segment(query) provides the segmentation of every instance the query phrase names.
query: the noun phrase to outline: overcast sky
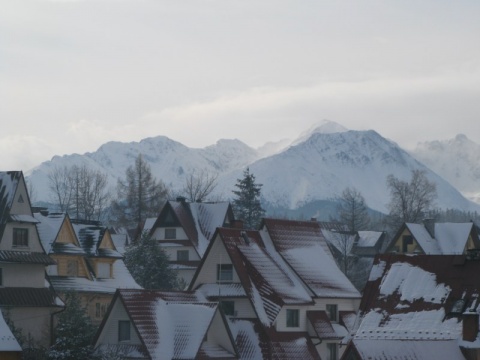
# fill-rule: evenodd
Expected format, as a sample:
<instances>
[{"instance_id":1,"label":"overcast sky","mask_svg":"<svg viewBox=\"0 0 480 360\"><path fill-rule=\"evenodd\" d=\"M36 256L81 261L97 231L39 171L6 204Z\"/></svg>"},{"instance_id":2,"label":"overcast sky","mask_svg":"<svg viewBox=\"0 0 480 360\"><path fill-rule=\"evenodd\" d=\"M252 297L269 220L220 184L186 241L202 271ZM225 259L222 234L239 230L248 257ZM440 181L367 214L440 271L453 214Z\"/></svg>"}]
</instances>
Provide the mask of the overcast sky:
<instances>
[{"instance_id":1,"label":"overcast sky","mask_svg":"<svg viewBox=\"0 0 480 360\"><path fill-rule=\"evenodd\" d=\"M480 2L476 0L461 1L429 0L376 1L242 0L150 0L16 1L2 1L0 16L0 170L26 170L56 155L93 152L103 143L114 140L128 142L162 134L191 147L203 147L223 138L237 138L254 147L283 138L293 138L325 118L353 130L373 129L409 150L419 141L452 138L461 132L480 144Z\"/></svg>"}]
</instances>

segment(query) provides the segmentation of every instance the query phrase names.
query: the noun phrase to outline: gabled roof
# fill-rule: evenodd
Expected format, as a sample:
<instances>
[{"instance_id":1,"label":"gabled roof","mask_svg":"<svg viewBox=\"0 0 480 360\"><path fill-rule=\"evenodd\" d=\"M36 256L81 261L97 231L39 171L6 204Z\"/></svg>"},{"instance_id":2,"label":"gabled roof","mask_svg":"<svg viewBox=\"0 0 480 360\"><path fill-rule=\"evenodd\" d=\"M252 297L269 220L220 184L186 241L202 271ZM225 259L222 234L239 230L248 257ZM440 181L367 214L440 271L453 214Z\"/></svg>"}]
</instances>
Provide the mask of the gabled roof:
<instances>
[{"instance_id":1,"label":"gabled roof","mask_svg":"<svg viewBox=\"0 0 480 360\"><path fill-rule=\"evenodd\" d=\"M382 339L419 340L441 340L456 339L460 337L462 323L460 316L467 307L480 312L478 299L480 295L480 261L469 261L464 256L444 255L418 255L414 256L390 254L376 256L369 280L366 285L360 308L361 322L356 335L356 339ZM454 311L454 304L462 298L466 303Z\"/></svg>"},{"instance_id":2,"label":"gabled roof","mask_svg":"<svg viewBox=\"0 0 480 360\"><path fill-rule=\"evenodd\" d=\"M384 232L374 231L358 231L358 239L356 243L355 244L356 247L375 247L385 234Z\"/></svg>"},{"instance_id":3,"label":"gabled roof","mask_svg":"<svg viewBox=\"0 0 480 360\"><path fill-rule=\"evenodd\" d=\"M63 307L64 305L62 301L57 296L52 288L35 288L13 287L6 287L4 288L0 288L0 306L29 307Z\"/></svg>"},{"instance_id":4,"label":"gabled roof","mask_svg":"<svg viewBox=\"0 0 480 360\"><path fill-rule=\"evenodd\" d=\"M81 277L65 276L50 276L49 278L54 288L58 291L68 291L89 292L110 294L114 294L117 289L141 289L140 285L137 284L128 270L122 259L114 261L112 278L96 278L93 280Z\"/></svg>"},{"instance_id":5,"label":"gabled roof","mask_svg":"<svg viewBox=\"0 0 480 360\"><path fill-rule=\"evenodd\" d=\"M263 222L274 246L285 260L315 295L317 297L334 298L360 298L360 294L338 267L333 258L323 235L319 224L315 221L299 221L272 219L266 218Z\"/></svg>"},{"instance_id":6,"label":"gabled roof","mask_svg":"<svg viewBox=\"0 0 480 360\"><path fill-rule=\"evenodd\" d=\"M229 321L229 326L235 339L238 349L240 359L250 360L265 359L280 360L303 359L320 359L314 345L306 332L278 332L273 328L265 329L258 319L235 319L231 318Z\"/></svg>"},{"instance_id":7,"label":"gabled roof","mask_svg":"<svg viewBox=\"0 0 480 360\"><path fill-rule=\"evenodd\" d=\"M107 248L101 248L102 241L104 241L106 235L109 231L107 227L103 226L98 222L93 221L75 220L71 220L74 231L81 246L89 257L100 257L121 259L122 255L114 248L113 241L112 243L113 249Z\"/></svg>"},{"instance_id":8,"label":"gabled roof","mask_svg":"<svg viewBox=\"0 0 480 360\"><path fill-rule=\"evenodd\" d=\"M307 311L307 318L313 328L319 339L324 340L339 340L344 338L347 334L346 329L342 326L336 323L332 323L329 319L327 313L324 311L317 311Z\"/></svg>"},{"instance_id":9,"label":"gabled roof","mask_svg":"<svg viewBox=\"0 0 480 360\"><path fill-rule=\"evenodd\" d=\"M86 254L80 247L73 244L62 244L56 243L57 238L63 224L69 220L68 215L64 213L54 213L34 212L34 218L38 221L37 228L40 240L47 254L56 253L65 253Z\"/></svg>"},{"instance_id":10,"label":"gabled roof","mask_svg":"<svg viewBox=\"0 0 480 360\"><path fill-rule=\"evenodd\" d=\"M425 254L436 255L444 255L463 254L470 234L473 234L473 240L478 246L479 240L475 225L471 222L466 223L437 223L433 224L434 228L434 238L430 233L424 224L406 223L402 226L390 243L389 247L393 246L405 229L409 231L422 249Z\"/></svg>"},{"instance_id":11,"label":"gabled roof","mask_svg":"<svg viewBox=\"0 0 480 360\"><path fill-rule=\"evenodd\" d=\"M0 240L2 239L6 223L10 220L10 212L13 202L16 191L19 184L23 177L23 173L20 171L7 171L5 172L0 172Z\"/></svg>"},{"instance_id":12,"label":"gabled roof","mask_svg":"<svg viewBox=\"0 0 480 360\"><path fill-rule=\"evenodd\" d=\"M212 348L203 342L214 317L219 310L218 303L208 302L200 294L192 292L166 292L155 290L118 290L113 301L121 301L141 340L145 351L153 359L193 359L200 355L220 351L218 347ZM104 325L105 319L97 335L97 339ZM228 353L230 358L235 358L235 354ZM228 327L225 325L225 331L229 332ZM223 348L223 355L228 352Z\"/></svg>"},{"instance_id":13,"label":"gabled roof","mask_svg":"<svg viewBox=\"0 0 480 360\"><path fill-rule=\"evenodd\" d=\"M230 203L226 202L204 203L191 203L184 201L167 201L160 214L153 225L150 218L146 220L143 231L150 230L150 236L154 232L157 227L161 225L161 221L167 212L171 211L180 225L184 230L188 238L194 246L200 257L203 256L214 233L216 228L224 226L226 218L233 219L233 212L231 208Z\"/></svg>"},{"instance_id":14,"label":"gabled roof","mask_svg":"<svg viewBox=\"0 0 480 360\"><path fill-rule=\"evenodd\" d=\"M311 304L313 300L301 281L274 249L267 250L258 231L244 231L240 229L224 228L218 228L216 240L222 241L245 291L256 312L258 317L265 326L271 326L284 304Z\"/></svg>"}]
</instances>

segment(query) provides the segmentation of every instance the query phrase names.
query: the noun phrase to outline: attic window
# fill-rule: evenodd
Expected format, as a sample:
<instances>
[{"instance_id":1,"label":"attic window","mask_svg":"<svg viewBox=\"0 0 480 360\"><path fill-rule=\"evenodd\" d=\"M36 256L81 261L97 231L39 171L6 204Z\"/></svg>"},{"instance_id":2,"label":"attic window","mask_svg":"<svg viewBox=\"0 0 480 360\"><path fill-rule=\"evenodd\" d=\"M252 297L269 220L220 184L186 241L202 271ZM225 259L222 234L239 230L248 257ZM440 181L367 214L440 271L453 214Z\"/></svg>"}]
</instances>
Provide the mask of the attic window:
<instances>
[{"instance_id":1,"label":"attic window","mask_svg":"<svg viewBox=\"0 0 480 360\"><path fill-rule=\"evenodd\" d=\"M297 309L287 309L286 312L286 326L289 327L299 327L299 310Z\"/></svg>"},{"instance_id":2,"label":"attic window","mask_svg":"<svg viewBox=\"0 0 480 360\"><path fill-rule=\"evenodd\" d=\"M176 229L174 228L166 228L165 231L165 239L176 239Z\"/></svg>"},{"instance_id":3,"label":"attic window","mask_svg":"<svg viewBox=\"0 0 480 360\"><path fill-rule=\"evenodd\" d=\"M334 322L338 321L338 315L337 317L338 309L338 308L336 304L327 304L326 307L326 311L330 321L334 321Z\"/></svg>"},{"instance_id":4,"label":"attic window","mask_svg":"<svg viewBox=\"0 0 480 360\"><path fill-rule=\"evenodd\" d=\"M231 264L217 264L217 282L232 282L233 280L233 265Z\"/></svg>"},{"instance_id":5,"label":"attic window","mask_svg":"<svg viewBox=\"0 0 480 360\"><path fill-rule=\"evenodd\" d=\"M130 321L126 320L119 320L118 323L118 341L120 342L125 341L129 341L130 339Z\"/></svg>"},{"instance_id":6,"label":"attic window","mask_svg":"<svg viewBox=\"0 0 480 360\"><path fill-rule=\"evenodd\" d=\"M408 246L413 244L413 236L409 235L404 235L402 239L403 240L402 249L402 253L407 253L408 251Z\"/></svg>"},{"instance_id":7,"label":"attic window","mask_svg":"<svg viewBox=\"0 0 480 360\"><path fill-rule=\"evenodd\" d=\"M18 203L24 203L24 200L22 195L20 195L18 199Z\"/></svg>"},{"instance_id":8,"label":"attic window","mask_svg":"<svg viewBox=\"0 0 480 360\"><path fill-rule=\"evenodd\" d=\"M15 247L28 247L28 229L24 228L14 228L13 231L13 239L12 246Z\"/></svg>"}]
</instances>

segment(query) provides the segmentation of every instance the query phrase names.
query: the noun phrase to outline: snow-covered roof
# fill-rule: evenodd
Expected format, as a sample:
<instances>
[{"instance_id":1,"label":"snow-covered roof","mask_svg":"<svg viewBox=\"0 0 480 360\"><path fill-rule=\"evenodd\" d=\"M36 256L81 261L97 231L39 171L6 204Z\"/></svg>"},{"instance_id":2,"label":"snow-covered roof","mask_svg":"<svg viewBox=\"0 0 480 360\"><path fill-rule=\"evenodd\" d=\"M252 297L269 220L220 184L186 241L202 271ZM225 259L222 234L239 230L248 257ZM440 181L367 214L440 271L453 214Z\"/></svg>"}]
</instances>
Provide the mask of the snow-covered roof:
<instances>
[{"instance_id":1,"label":"snow-covered roof","mask_svg":"<svg viewBox=\"0 0 480 360\"><path fill-rule=\"evenodd\" d=\"M346 329L341 325L336 323L332 323L329 319L327 313L324 311L307 311L307 318L313 328L319 339L325 340L330 339L337 339L335 340L343 339L348 333Z\"/></svg>"},{"instance_id":2,"label":"snow-covered roof","mask_svg":"<svg viewBox=\"0 0 480 360\"><path fill-rule=\"evenodd\" d=\"M456 342L462 337L462 314L466 308L479 313L480 280L477 275L480 271L480 261L467 260L465 256L445 255L417 255L413 256L385 254L377 257L374 263L371 276L365 288L360 308L360 322L354 338L356 346L371 352L365 358L378 359L376 351L383 348L382 341L399 341L392 346L398 349L396 357L390 355L384 359L424 359L423 350L432 346L435 350L431 353L437 353L451 340ZM409 357L409 351L417 346L421 347L416 357ZM463 300L458 309L454 307L458 300ZM455 359L459 357L442 357ZM373 347L368 349L369 342ZM446 353L451 350L445 349Z\"/></svg>"},{"instance_id":3,"label":"snow-covered roof","mask_svg":"<svg viewBox=\"0 0 480 360\"><path fill-rule=\"evenodd\" d=\"M358 239L356 243L357 248L358 247L374 247L378 242L382 236L384 232L372 231L358 231Z\"/></svg>"},{"instance_id":4,"label":"snow-covered roof","mask_svg":"<svg viewBox=\"0 0 480 360\"><path fill-rule=\"evenodd\" d=\"M421 360L442 359L455 360L466 359L462 353L456 340L448 340L440 341L436 340L418 341L403 341L383 339L380 340L354 339L352 343L359 354L361 359L378 360Z\"/></svg>"},{"instance_id":5,"label":"snow-covered roof","mask_svg":"<svg viewBox=\"0 0 480 360\"><path fill-rule=\"evenodd\" d=\"M2 313L0 312L0 352L21 352L22 350L17 340L6 323Z\"/></svg>"},{"instance_id":6,"label":"snow-covered roof","mask_svg":"<svg viewBox=\"0 0 480 360\"><path fill-rule=\"evenodd\" d=\"M168 201L156 220L155 224L151 224L151 221L145 223L144 230L149 226L151 234L155 227L159 225L159 219L168 209L172 209L178 221L184 230L188 238L195 248L201 258L204 254L213 235L217 227L221 227L225 225L225 220L229 217L233 217L229 202L203 203L191 203L184 201Z\"/></svg>"},{"instance_id":7,"label":"snow-covered roof","mask_svg":"<svg viewBox=\"0 0 480 360\"><path fill-rule=\"evenodd\" d=\"M474 224L470 222L468 223L434 223L434 239L423 224L406 223L405 225L415 239L423 250L425 254L442 254L446 255L453 254L461 254L464 252L466 245Z\"/></svg>"},{"instance_id":8,"label":"snow-covered roof","mask_svg":"<svg viewBox=\"0 0 480 360\"><path fill-rule=\"evenodd\" d=\"M197 354L202 353L218 354L223 355L228 354L228 358L234 358L236 354L229 353L224 348L222 352L217 346L210 346L204 342L207 332L211 325L213 318L218 312L218 303L208 302L201 296L192 292L164 292L156 290L119 290L118 294L144 345L150 357L154 359L190 359L197 358ZM224 331L228 331L227 326Z\"/></svg>"},{"instance_id":9,"label":"snow-covered roof","mask_svg":"<svg viewBox=\"0 0 480 360\"><path fill-rule=\"evenodd\" d=\"M113 267L113 278L101 278L90 280L88 278L68 276L50 276L50 280L56 291L67 291L71 290L81 292L88 292L114 294L117 289L141 289L140 285L137 284L126 267L123 261L119 259L114 262Z\"/></svg>"},{"instance_id":10,"label":"snow-covered roof","mask_svg":"<svg viewBox=\"0 0 480 360\"><path fill-rule=\"evenodd\" d=\"M38 212L34 213L34 218L38 221L37 225L37 229L39 234L40 240L47 254L50 254L55 241L57 237L61 227L66 218L66 214L62 213L48 214L48 215Z\"/></svg>"},{"instance_id":11,"label":"snow-covered roof","mask_svg":"<svg viewBox=\"0 0 480 360\"><path fill-rule=\"evenodd\" d=\"M122 255L117 250L104 247L100 247L105 235L108 231L106 227L95 221L90 221L72 220L72 225L78 240L81 246L89 257L97 257L122 258Z\"/></svg>"},{"instance_id":12,"label":"snow-covered roof","mask_svg":"<svg viewBox=\"0 0 480 360\"><path fill-rule=\"evenodd\" d=\"M258 231L245 231L240 229L226 228L218 228L218 238L222 241L230 257L244 289L261 322L266 326L271 326L284 304L308 304L313 303L311 296L300 280L291 269L273 248L269 251L265 246Z\"/></svg>"},{"instance_id":13,"label":"snow-covered roof","mask_svg":"<svg viewBox=\"0 0 480 360\"><path fill-rule=\"evenodd\" d=\"M229 318L228 320L231 331L237 345L240 359L252 360L263 359L289 360L294 359L320 359L314 345L306 332L278 332L273 328L265 329L259 321L255 319L239 319Z\"/></svg>"},{"instance_id":14,"label":"snow-covered roof","mask_svg":"<svg viewBox=\"0 0 480 360\"><path fill-rule=\"evenodd\" d=\"M242 284L236 283L227 284L215 283L208 283L206 284L202 284L199 288L198 286L198 291L202 293L207 298L212 299L224 297L245 297L246 295L245 291L243 288Z\"/></svg>"},{"instance_id":15,"label":"snow-covered roof","mask_svg":"<svg viewBox=\"0 0 480 360\"><path fill-rule=\"evenodd\" d=\"M338 267L333 258L318 223L313 221L298 221L271 219L264 219L264 223L271 240L280 254L315 295L316 297L337 298L360 298L360 294Z\"/></svg>"},{"instance_id":16,"label":"snow-covered roof","mask_svg":"<svg viewBox=\"0 0 480 360\"><path fill-rule=\"evenodd\" d=\"M356 234L326 230L324 229L322 233L326 241L332 246L341 254L350 254L351 251L357 237Z\"/></svg>"}]
</instances>

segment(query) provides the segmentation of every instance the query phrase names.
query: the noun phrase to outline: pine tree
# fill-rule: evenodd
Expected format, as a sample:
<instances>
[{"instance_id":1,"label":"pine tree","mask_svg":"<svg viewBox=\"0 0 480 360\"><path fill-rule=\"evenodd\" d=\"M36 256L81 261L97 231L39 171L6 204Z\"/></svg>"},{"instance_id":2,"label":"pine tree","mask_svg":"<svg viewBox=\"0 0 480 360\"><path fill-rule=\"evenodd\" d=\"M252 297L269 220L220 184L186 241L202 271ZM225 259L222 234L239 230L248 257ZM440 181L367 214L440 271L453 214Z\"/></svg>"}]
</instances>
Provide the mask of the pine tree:
<instances>
[{"instance_id":1,"label":"pine tree","mask_svg":"<svg viewBox=\"0 0 480 360\"><path fill-rule=\"evenodd\" d=\"M264 215L265 211L262 207L260 202L261 190L262 184L256 184L254 175L250 172L248 167L244 172L242 179L237 179L235 186L238 190L231 191L237 196L233 201L233 207L236 218L243 220L244 226L248 229L255 229L259 226L261 219Z\"/></svg>"},{"instance_id":2,"label":"pine tree","mask_svg":"<svg viewBox=\"0 0 480 360\"><path fill-rule=\"evenodd\" d=\"M169 266L169 259L165 252L159 247L157 243L144 233L139 241L128 247L125 253L124 261L132 276L139 285L146 289L178 289L181 285L177 277L177 272Z\"/></svg>"},{"instance_id":3,"label":"pine tree","mask_svg":"<svg viewBox=\"0 0 480 360\"><path fill-rule=\"evenodd\" d=\"M118 180L117 189L118 192L117 199L112 202L112 212L117 224L124 226L136 226L147 218L158 215L162 204L166 199L168 192L163 182L156 180L153 176L149 165L140 154L135 161L135 165L129 167L126 171L126 176L125 180Z\"/></svg>"},{"instance_id":4,"label":"pine tree","mask_svg":"<svg viewBox=\"0 0 480 360\"><path fill-rule=\"evenodd\" d=\"M48 354L50 359L61 360L85 360L94 359L92 341L96 331L95 327L87 316L85 309L81 304L78 294L74 292L67 292L65 298L65 311L61 312L58 318L58 323L55 330L55 342L51 347Z\"/></svg>"}]
</instances>

